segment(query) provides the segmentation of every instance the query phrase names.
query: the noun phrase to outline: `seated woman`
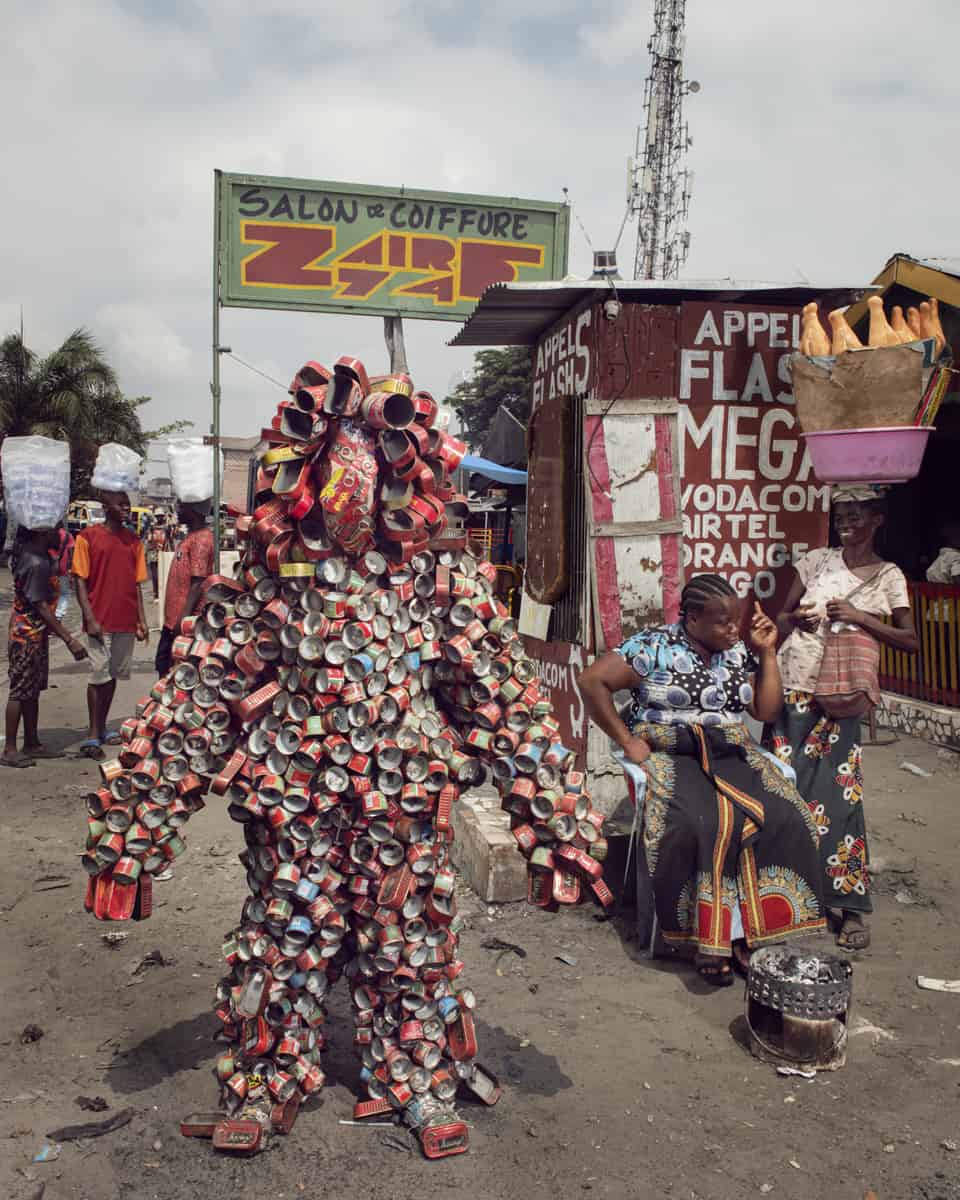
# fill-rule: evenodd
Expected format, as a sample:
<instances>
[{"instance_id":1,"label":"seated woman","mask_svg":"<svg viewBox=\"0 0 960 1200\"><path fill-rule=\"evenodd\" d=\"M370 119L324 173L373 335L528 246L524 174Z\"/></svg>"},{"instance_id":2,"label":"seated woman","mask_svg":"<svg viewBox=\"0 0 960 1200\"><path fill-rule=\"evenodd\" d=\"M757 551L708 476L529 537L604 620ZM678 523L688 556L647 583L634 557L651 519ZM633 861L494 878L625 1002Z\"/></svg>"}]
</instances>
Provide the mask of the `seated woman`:
<instances>
[{"instance_id":1,"label":"seated woman","mask_svg":"<svg viewBox=\"0 0 960 1200\"><path fill-rule=\"evenodd\" d=\"M682 592L680 623L643 630L597 660L580 675L580 686L590 718L618 744L615 753L634 782L636 803L643 806L643 838L662 935L668 942L695 945L700 975L719 986L733 983L731 967L746 968L750 949L797 934L820 930L825 926L817 825L786 771L753 740L743 721L744 712L769 723L779 714L783 698L776 654L777 629L755 602L749 637L752 654L739 638L741 602L728 582L715 574L693 577ZM632 702L625 722L614 707L614 693L631 688Z\"/></svg>"}]
</instances>

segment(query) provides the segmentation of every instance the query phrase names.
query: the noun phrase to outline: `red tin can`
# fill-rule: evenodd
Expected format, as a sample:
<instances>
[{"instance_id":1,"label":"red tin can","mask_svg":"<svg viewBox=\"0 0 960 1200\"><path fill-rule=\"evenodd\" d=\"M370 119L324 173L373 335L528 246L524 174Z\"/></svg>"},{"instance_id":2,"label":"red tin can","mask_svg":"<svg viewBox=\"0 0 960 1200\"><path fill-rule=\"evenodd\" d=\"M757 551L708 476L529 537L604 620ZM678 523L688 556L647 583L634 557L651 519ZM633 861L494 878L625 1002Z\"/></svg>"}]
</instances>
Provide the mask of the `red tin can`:
<instances>
[{"instance_id":1,"label":"red tin can","mask_svg":"<svg viewBox=\"0 0 960 1200\"><path fill-rule=\"evenodd\" d=\"M581 892L580 882L577 876L567 871L559 869L553 871L552 895L553 900L560 904L575 904L579 901Z\"/></svg>"},{"instance_id":2,"label":"red tin can","mask_svg":"<svg viewBox=\"0 0 960 1200\"><path fill-rule=\"evenodd\" d=\"M420 1042L424 1040L424 1033L422 1021L411 1019L401 1023L398 1032L401 1044L410 1045Z\"/></svg>"},{"instance_id":3,"label":"red tin can","mask_svg":"<svg viewBox=\"0 0 960 1200\"><path fill-rule=\"evenodd\" d=\"M250 722L258 719L269 710L273 702L282 690L279 683L275 681L267 684L242 700L237 706L237 715L245 722Z\"/></svg>"},{"instance_id":4,"label":"red tin can","mask_svg":"<svg viewBox=\"0 0 960 1200\"><path fill-rule=\"evenodd\" d=\"M516 826L512 831L511 831L521 850L525 855L529 855L538 843L538 839L533 827L526 823Z\"/></svg>"},{"instance_id":5,"label":"red tin can","mask_svg":"<svg viewBox=\"0 0 960 1200\"><path fill-rule=\"evenodd\" d=\"M469 1136L466 1124L460 1121L425 1126L418 1132L424 1155L431 1160L465 1153L469 1147Z\"/></svg>"},{"instance_id":6,"label":"red tin can","mask_svg":"<svg viewBox=\"0 0 960 1200\"><path fill-rule=\"evenodd\" d=\"M363 1120L371 1117L387 1115L392 1112L392 1106L387 1098L355 1102L352 1117L356 1120Z\"/></svg>"},{"instance_id":7,"label":"red tin can","mask_svg":"<svg viewBox=\"0 0 960 1200\"><path fill-rule=\"evenodd\" d=\"M220 1111L213 1112L191 1113L180 1120L180 1133L185 1137L209 1139L213 1137L216 1127L224 1121L224 1114Z\"/></svg>"},{"instance_id":8,"label":"red tin can","mask_svg":"<svg viewBox=\"0 0 960 1200\"><path fill-rule=\"evenodd\" d=\"M502 1096L502 1087L495 1074L478 1063L474 1063L472 1072L465 1077L464 1082L471 1092L487 1106L494 1106Z\"/></svg>"},{"instance_id":9,"label":"red tin can","mask_svg":"<svg viewBox=\"0 0 960 1200\"><path fill-rule=\"evenodd\" d=\"M579 869L592 880L601 879L603 870L601 863L582 850L569 845L563 845L556 850L556 856Z\"/></svg>"},{"instance_id":10,"label":"red tin can","mask_svg":"<svg viewBox=\"0 0 960 1200\"><path fill-rule=\"evenodd\" d=\"M388 872L383 881L379 890L377 899L380 905L393 910L400 910L414 888L415 884L415 877L409 866L404 865Z\"/></svg>"},{"instance_id":11,"label":"red tin can","mask_svg":"<svg viewBox=\"0 0 960 1200\"><path fill-rule=\"evenodd\" d=\"M474 1020L471 1013L461 1009L458 1020L448 1027L447 1032L450 1054L456 1061L463 1061L474 1058L477 1053L477 1041Z\"/></svg>"},{"instance_id":12,"label":"red tin can","mask_svg":"<svg viewBox=\"0 0 960 1200\"><path fill-rule=\"evenodd\" d=\"M215 1149L240 1155L251 1156L257 1153L262 1147L263 1127L259 1122L250 1120L229 1119L223 1121L215 1128L212 1141Z\"/></svg>"},{"instance_id":13,"label":"red tin can","mask_svg":"<svg viewBox=\"0 0 960 1200\"><path fill-rule=\"evenodd\" d=\"M281 1135L288 1135L292 1130L298 1116L301 1102L299 1095L295 1094L283 1103L278 1103L272 1106L270 1114L271 1128L272 1132Z\"/></svg>"}]
</instances>

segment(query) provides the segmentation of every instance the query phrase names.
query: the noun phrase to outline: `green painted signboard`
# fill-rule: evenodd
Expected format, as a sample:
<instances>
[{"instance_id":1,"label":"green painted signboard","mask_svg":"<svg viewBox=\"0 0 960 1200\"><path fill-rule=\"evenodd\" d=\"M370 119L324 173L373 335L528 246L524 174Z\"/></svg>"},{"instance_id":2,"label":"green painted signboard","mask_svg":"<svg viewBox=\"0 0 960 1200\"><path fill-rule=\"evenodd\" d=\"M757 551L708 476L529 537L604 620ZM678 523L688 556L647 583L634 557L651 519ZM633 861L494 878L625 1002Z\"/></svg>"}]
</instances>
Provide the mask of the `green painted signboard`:
<instances>
[{"instance_id":1,"label":"green painted signboard","mask_svg":"<svg viewBox=\"0 0 960 1200\"><path fill-rule=\"evenodd\" d=\"M220 303L225 306L288 309L463 321L488 286L500 282L562 279L566 272L570 210L565 205L515 199L221 173L217 172L217 234Z\"/></svg>"}]
</instances>

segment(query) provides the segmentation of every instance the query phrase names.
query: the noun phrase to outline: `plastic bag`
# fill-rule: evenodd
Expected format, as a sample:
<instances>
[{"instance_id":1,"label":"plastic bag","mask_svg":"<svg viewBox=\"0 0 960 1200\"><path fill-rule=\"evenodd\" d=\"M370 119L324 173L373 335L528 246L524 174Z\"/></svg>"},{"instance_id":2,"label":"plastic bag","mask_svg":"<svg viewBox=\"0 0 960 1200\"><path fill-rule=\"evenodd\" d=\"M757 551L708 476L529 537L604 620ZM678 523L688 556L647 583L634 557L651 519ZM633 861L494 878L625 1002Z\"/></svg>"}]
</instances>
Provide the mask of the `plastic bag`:
<instances>
[{"instance_id":1,"label":"plastic bag","mask_svg":"<svg viewBox=\"0 0 960 1200\"><path fill-rule=\"evenodd\" d=\"M14 531L19 524L30 530L54 528L63 517L69 501L70 487L70 468L69 447L67 443L40 436L6 437L0 450L0 466L10 523Z\"/></svg>"},{"instance_id":2,"label":"plastic bag","mask_svg":"<svg viewBox=\"0 0 960 1200\"><path fill-rule=\"evenodd\" d=\"M168 460L170 477L175 495L183 503L195 503L212 499L214 491L213 454L210 447L205 445L202 438L171 439L168 445Z\"/></svg>"},{"instance_id":3,"label":"plastic bag","mask_svg":"<svg viewBox=\"0 0 960 1200\"><path fill-rule=\"evenodd\" d=\"M91 484L94 489L116 492L138 492L141 458L135 451L116 443L107 443L100 448L91 480Z\"/></svg>"}]
</instances>

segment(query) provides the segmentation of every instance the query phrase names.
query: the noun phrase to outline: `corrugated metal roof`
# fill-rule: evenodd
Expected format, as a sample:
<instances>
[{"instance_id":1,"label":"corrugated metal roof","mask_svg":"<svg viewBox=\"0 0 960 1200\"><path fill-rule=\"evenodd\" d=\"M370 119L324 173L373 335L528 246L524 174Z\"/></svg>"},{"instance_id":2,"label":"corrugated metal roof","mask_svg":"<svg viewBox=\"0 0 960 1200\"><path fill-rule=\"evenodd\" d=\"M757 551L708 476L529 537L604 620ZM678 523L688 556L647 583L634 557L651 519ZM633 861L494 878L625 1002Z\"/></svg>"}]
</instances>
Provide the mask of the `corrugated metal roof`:
<instances>
[{"instance_id":1,"label":"corrugated metal roof","mask_svg":"<svg viewBox=\"0 0 960 1200\"><path fill-rule=\"evenodd\" d=\"M566 312L581 302L606 299L612 295L610 284L604 281L568 279L556 282L501 283L487 289L470 317L449 344L455 346L530 345ZM813 299L828 299L831 307L848 304L873 288L871 284L821 284L742 281L729 279L669 281L656 280L616 281L616 292L619 299L652 304L678 304L683 301L698 300L725 301L731 303L761 300L767 303L801 304Z\"/></svg>"},{"instance_id":2,"label":"corrugated metal roof","mask_svg":"<svg viewBox=\"0 0 960 1200\"><path fill-rule=\"evenodd\" d=\"M922 266L960 278L960 257L916 257L904 254L898 257L908 258Z\"/></svg>"}]
</instances>

